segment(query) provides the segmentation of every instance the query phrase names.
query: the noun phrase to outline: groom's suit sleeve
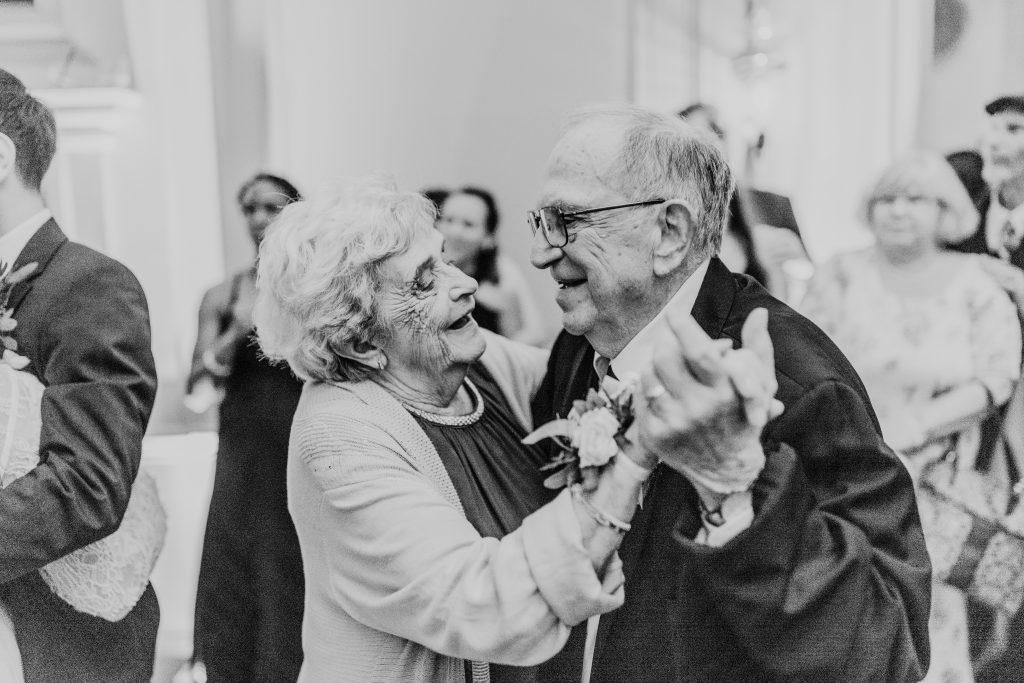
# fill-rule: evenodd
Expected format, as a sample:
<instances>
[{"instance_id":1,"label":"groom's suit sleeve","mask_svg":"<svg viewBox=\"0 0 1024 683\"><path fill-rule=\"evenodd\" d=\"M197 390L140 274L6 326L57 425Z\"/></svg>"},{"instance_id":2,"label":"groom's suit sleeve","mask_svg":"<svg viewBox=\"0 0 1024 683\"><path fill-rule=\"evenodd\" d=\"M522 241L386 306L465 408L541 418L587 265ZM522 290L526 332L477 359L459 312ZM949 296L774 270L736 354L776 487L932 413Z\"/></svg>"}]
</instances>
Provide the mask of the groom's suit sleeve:
<instances>
[{"instance_id":1,"label":"groom's suit sleeve","mask_svg":"<svg viewBox=\"0 0 1024 683\"><path fill-rule=\"evenodd\" d=\"M720 548L694 544L690 524L679 524L674 533L689 569L698 580L739 651L748 653L762 680L815 681L917 681L929 667L928 625L931 573L910 476L883 440L861 383L840 353L808 322L777 305L771 311L780 397L787 410L765 429L767 463L753 490L755 517L752 525Z\"/></svg>"},{"instance_id":2,"label":"groom's suit sleeve","mask_svg":"<svg viewBox=\"0 0 1024 683\"><path fill-rule=\"evenodd\" d=\"M110 534L120 525L140 463L142 441L156 393L156 371L152 354L148 309L142 288L129 270L117 262L69 242L33 284L33 308L40 321L23 341L23 349L30 354L33 369L45 386L41 409L40 465L0 493L0 583L7 582Z\"/></svg>"}]
</instances>

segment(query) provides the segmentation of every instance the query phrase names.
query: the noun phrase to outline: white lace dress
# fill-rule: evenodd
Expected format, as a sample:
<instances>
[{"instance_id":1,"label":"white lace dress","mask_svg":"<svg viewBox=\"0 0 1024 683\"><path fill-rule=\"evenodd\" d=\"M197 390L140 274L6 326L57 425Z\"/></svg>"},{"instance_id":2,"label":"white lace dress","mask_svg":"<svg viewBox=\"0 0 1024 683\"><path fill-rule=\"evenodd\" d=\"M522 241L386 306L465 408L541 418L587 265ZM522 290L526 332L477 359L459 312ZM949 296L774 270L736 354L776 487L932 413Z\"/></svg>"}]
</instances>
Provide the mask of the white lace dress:
<instances>
[{"instance_id":1,"label":"white lace dress","mask_svg":"<svg viewBox=\"0 0 1024 683\"><path fill-rule=\"evenodd\" d=\"M113 534L51 563L39 570L42 577L54 593L77 610L110 621L118 621L128 614L142 595L163 544L166 531L166 519L153 478L140 470L121 526ZM30 373L16 370L5 362L0 362L0 489L7 486L37 466L41 423L42 384ZM0 683L20 683L23 679L14 629L8 614L0 600Z\"/></svg>"}]
</instances>

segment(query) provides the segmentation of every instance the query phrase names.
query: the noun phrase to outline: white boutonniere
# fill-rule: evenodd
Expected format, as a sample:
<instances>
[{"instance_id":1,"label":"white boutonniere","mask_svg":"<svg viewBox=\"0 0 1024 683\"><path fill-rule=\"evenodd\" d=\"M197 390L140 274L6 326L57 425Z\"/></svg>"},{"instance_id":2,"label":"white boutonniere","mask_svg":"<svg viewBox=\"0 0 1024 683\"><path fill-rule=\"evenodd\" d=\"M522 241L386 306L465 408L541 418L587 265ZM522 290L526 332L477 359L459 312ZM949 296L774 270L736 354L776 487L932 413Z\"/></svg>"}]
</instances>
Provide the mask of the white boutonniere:
<instances>
[{"instance_id":1,"label":"white boutonniere","mask_svg":"<svg viewBox=\"0 0 1024 683\"><path fill-rule=\"evenodd\" d=\"M541 467L542 471L557 470L543 482L549 488L559 488L580 480L580 468L605 466L619 452L627 430L634 420L633 399L640 379L632 373L618 380L606 376L599 390L590 389L584 400L575 400L568 416L546 423L525 437L522 443L533 444L550 437L558 447L558 451L551 461Z\"/></svg>"}]
</instances>

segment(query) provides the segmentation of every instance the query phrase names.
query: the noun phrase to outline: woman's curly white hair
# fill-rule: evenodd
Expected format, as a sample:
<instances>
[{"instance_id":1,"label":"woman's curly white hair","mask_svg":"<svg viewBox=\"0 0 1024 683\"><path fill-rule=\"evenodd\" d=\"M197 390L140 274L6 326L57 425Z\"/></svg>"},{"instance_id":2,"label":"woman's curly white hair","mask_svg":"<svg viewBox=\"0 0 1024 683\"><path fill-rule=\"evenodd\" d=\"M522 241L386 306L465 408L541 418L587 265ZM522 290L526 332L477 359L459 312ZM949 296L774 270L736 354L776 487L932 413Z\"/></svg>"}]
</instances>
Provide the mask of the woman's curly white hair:
<instances>
[{"instance_id":1,"label":"woman's curly white hair","mask_svg":"<svg viewBox=\"0 0 1024 683\"><path fill-rule=\"evenodd\" d=\"M253 315L262 352L270 359L286 361L300 379L321 381L356 381L368 378L375 370L339 354L347 344L367 342L379 345L390 340L391 328L381 311L381 294L387 283L384 267L386 260L407 250L416 237L434 230L435 208L427 198L415 193L399 192L390 176L374 175L351 184L287 206L270 226L260 246L257 279L257 296Z\"/></svg>"}]
</instances>

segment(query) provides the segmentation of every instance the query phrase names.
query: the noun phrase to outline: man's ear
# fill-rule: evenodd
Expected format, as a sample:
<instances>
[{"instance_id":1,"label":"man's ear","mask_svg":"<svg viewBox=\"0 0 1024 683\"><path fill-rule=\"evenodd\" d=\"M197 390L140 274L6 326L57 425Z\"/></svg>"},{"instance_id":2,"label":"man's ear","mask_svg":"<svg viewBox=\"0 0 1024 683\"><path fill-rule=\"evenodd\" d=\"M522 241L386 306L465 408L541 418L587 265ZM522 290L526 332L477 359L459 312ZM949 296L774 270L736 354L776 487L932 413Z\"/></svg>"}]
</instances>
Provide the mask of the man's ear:
<instances>
[{"instance_id":1,"label":"man's ear","mask_svg":"<svg viewBox=\"0 0 1024 683\"><path fill-rule=\"evenodd\" d=\"M662 219L659 223L661 230L660 238L654 253L654 273L659 276L665 276L677 270L683 263L692 243L695 226L694 213L689 203L679 198L667 201L662 211Z\"/></svg>"},{"instance_id":2,"label":"man's ear","mask_svg":"<svg viewBox=\"0 0 1024 683\"><path fill-rule=\"evenodd\" d=\"M387 359L382 349L370 342L362 341L349 341L340 345L333 350L341 356L353 360L366 366L374 369L383 370L387 363Z\"/></svg>"},{"instance_id":3,"label":"man's ear","mask_svg":"<svg viewBox=\"0 0 1024 683\"><path fill-rule=\"evenodd\" d=\"M6 134L0 133L0 183L11 177L15 173L16 155L16 149L12 140Z\"/></svg>"}]
</instances>

